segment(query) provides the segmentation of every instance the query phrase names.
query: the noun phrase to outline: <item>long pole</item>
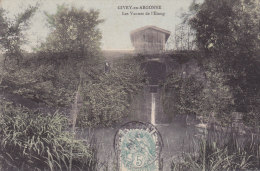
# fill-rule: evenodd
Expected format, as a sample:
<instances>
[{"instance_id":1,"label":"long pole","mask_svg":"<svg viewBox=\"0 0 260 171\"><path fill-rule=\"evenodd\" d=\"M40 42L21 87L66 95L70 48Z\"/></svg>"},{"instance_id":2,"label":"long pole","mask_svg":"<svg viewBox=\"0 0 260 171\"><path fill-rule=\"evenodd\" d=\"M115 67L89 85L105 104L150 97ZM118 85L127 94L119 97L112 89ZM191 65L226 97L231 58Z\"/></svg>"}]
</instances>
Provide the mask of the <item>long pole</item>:
<instances>
[{"instance_id":1,"label":"long pole","mask_svg":"<svg viewBox=\"0 0 260 171\"><path fill-rule=\"evenodd\" d=\"M152 99L151 102L152 100L151 107L151 122L154 126L155 124L155 113L156 115L155 108L156 110L155 101L155 93L151 93L152 98L150 99Z\"/></svg>"}]
</instances>

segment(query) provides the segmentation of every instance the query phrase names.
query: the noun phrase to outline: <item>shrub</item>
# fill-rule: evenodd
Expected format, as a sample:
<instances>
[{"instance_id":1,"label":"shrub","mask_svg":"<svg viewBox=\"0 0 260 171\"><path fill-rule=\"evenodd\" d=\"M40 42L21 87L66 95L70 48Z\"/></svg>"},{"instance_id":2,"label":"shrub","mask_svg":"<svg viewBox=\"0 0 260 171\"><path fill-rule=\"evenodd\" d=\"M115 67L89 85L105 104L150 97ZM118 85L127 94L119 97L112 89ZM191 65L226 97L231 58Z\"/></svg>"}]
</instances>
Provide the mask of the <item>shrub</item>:
<instances>
[{"instance_id":1,"label":"shrub","mask_svg":"<svg viewBox=\"0 0 260 171\"><path fill-rule=\"evenodd\" d=\"M203 71L201 68L203 74L203 78L191 73L182 74L176 72L168 76L164 85L164 94L163 99L164 111L170 115L177 114L194 114L203 118L203 121L207 122L209 118L213 117L217 119L216 121L221 123L222 125L226 125L230 124L231 120L231 114L234 110L233 103L234 99L231 88L226 84L226 80L224 77L222 72L217 72L218 66L213 63L211 63L207 69Z\"/></svg>"},{"instance_id":2,"label":"shrub","mask_svg":"<svg viewBox=\"0 0 260 171\"><path fill-rule=\"evenodd\" d=\"M67 131L67 119L57 112L55 114L51 115L42 114L36 111L31 111L27 108L14 106L10 103L1 103L0 130L0 162L1 170L69 170L69 168L76 170L95 170L96 161L95 156L95 150L91 145L80 140L76 140L71 132Z\"/></svg>"},{"instance_id":3,"label":"shrub","mask_svg":"<svg viewBox=\"0 0 260 171\"><path fill-rule=\"evenodd\" d=\"M9 72L5 72L1 74L2 80L1 85L6 88L3 90L8 93L20 96L24 98L24 99L28 99L38 103L42 103L51 106L67 106L71 103L73 94L73 88L68 88L63 85L61 85L65 79L59 75L62 72L56 68L57 71L55 71L55 65L50 65L32 66L35 64L31 64L31 68L21 68L21 69L11 73ZM55 72L60 72L56 74ZM73 83L69 84L75 83L71 81Z\"/></svg>"},{"instance_id":4,"label":"shrub","mask_svg":"<svg viewBox=\"0 0 260 171\"><path fill-rule=\"evenodd\" d=\"M116 123L121 121L124 117L128 116L129 111L130 111L129 107L133 98L142 88L144 84L144 74L140 69L138 64L136 64L134 60L130 59L129 60L125 59L125 61L116 61L113 65L109 72L97 75L97 80L90 82L86 82L83 86L82 90L83 104L77 120L77 124L81 127L98 126L110 126Z\"/></svg>"},{"instance_id":5,"label":"shrub","mask_svg":"<svg viewBox=\"0 0 260 171\"><path fill-rule=\"evenodd\" d=\"M199 114L199 106L201 99L201 94L204 87L203 82L198 80L193 76L189 77L182 77L180 74L174 73L171 75L166 79L164 92L163 99L164 110L167 114L172 115L173 113L178 114Z\"/></svg>"}]
</instances>

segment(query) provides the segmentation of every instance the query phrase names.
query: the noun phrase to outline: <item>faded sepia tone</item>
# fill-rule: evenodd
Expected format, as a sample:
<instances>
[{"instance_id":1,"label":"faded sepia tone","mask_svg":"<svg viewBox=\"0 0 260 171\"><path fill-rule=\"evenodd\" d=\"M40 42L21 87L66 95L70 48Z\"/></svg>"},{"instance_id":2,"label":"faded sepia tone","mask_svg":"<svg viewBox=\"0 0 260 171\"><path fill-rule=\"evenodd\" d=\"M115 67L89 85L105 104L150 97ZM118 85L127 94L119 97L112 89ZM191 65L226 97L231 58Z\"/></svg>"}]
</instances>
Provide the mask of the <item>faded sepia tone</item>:
<instances>
[{"instance_id":1,"label":"faded sepia tone","mask_svg":"<svg viewBox=\"0 0 260 171\"><path fill-rule=\"evenodd\" d=\"M157 171L223 171L230 170L239 171L260 170L260 32L260 4L258 0L35 0L0 0L0 170L9 171L23 170L38 171Z\"/></svg>"},{"instance_id":2,"label":"faded sepia tone","mask_svg":"<svg viewBox=\"0 0 260 171\"><path fill-rule=\"evenodd\" d=\"M133 49L129 36L131 31L137 28L148 25L154 25L163 28L167 30L174 31L175 25L180 24L181 20L179 18L181 12L187 10L192 0L146 0L142 1L138 0L93 0L57 0L55 1L51 0L43 1L23 0L25 1L17 0L3 0L2 4L3 8L10 11L11 15L16 14L28 6L36 4L37 2L41 4L39 12L33 16L32 20L34 21L32 26L28 35L30 37L31 43L34 47L40 41L44 40L48 32L48 28L46 27L46 23L43 12L54 13L56 10L56 5L66 4L81 8L88 9L92 8L100 11L100 17L106 21L99 26L103 34L102 45L103 49ZM121 6L130 6L152 5L154 6L159 5L163 8L157 11L161 12L166 14L164 16L160 15L156 16L128 16L122 15L122 12L128 12L133 10L126 10L118 9ZM154 11L156 10L134 10L136 12L141 12ZM120 39L122 41L117 41Z\"/></svg>"}]
</instances>

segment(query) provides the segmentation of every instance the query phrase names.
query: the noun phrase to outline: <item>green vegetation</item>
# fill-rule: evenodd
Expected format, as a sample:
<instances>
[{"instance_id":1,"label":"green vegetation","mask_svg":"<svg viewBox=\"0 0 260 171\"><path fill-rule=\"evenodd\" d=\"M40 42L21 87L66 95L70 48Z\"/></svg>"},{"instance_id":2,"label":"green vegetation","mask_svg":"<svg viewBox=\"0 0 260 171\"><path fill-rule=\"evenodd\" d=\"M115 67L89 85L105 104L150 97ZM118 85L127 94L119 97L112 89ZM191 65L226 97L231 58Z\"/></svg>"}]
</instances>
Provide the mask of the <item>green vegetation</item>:
<instances>
[{"instance_id":1,"label":"green vegetation","mask_svg":"<svg viewBox=\"0 0 260 171\"><path fill-rule=\"evenodd\" d=\"M46 43L42 44L41 49L52 52L61 52L69 54L78 54L74 56L79 60L82 58L88 58L88 63L91 63L96 57L97 59L96 53L99 53L100 47L100 41L102 37L100 30L96 27L104 21L99 18L99 12L96 10L85 11L84 9L80 8L80 9L73 7L68 7L64 5L60 5L62 6L58 6L56 14L51 15L46 13L48 24L52 31L47 38Z\"/></svg>"},{"instance_id":2,"label":"green vegetation","mask_svg":"<svg viewBox=\"0 0 260 171\"><path fill-rule=\"evenodd\" d=\"M241 1L243 0L223 0L217 1L211 0L207 0L201 4L192 3L189 13L184 14L184 21L195 31L196 35L195 39L200 54L197 60L201 71L204 78L199 78L191 75L185 76L174 74L169 76L165 84L165 110L169 112L176 111L177 114L190 114L203 115L205 120L210 116L218 117L218 121L225 125L230 123L231 112L239 112L243 114L243 120L244 124L257 128L260 124L259 105L260 70L259 69L260 62L259 57L260 48L259 29L259 22L260 18L259 9L259 3L253 0ZM168 98L174 98L175 104L170 106Z\"/></svg>"},{"instance_id":3,"label":"green vegetation","mask_svg":"<svg viewBox=\"0 0 260 171\"><path fill-rule=\"evenodd\" d=\"M209 66L210 71L205 72L206 79L202 79L195 75L191 74L182 74L175 72L167 77L167 79L164 85L163 100L164 110L168 115L177 114L185 115L194 114L199 117L201 116L204 122L208 122L209 119L216 118L216 122L218 122L224 125L228 125L232 123L232 119L231 114L233 111L233 98L229 88L225 83L223 77L220 73L216 72L216 67L212 66Z\"/></svg>"},{"instance_id":4,"label":"green vegetation","mask_svg":"<svg viewBox=\"0 0 260 171\"><path fill-rule=\"evenodd\" d=\"M188 152L183 154L178 160L172 161L171 168L172 171L211 171L234 170L244 171L251 170L258 170L260 167L260 143L259 136L254 135L254 136L249 135L242 139L239 135L234 132L232 133L221 132L221 134L214 133L214 135L204 135L198 139L198 143L199 147L198 150Z\"/></svg>"},{"instance_id":5,"label":"green vegetation","mask_svg":"<svg viewBox=\"0 0 260 171\"><path fill-rule=\"evenodd\" d=\"M55 14L46 14L47 19L51 32L44 43L32 53L24 53L21 49L24 39L23 31L28 29L30 18L36 11L35 7L30 8L16 18L14 22L9 21L5 16L5 11L0 10L0 47L4 54L4 60L1 59L1 63L0 82L0 97L2 101L0 115L0 170L88 170L92 171L97 170L97 149L90 140L84 141L75 138L75 123L80 127L109 126L122 120L129 112L129 106L133 97L143 87L143 74L134 58L130 57L126 59L114 60L113 67L105 71L105 60L102 56L100 48L101 33L97 26L104 21L99 18L99 12L95 10L86 11L82 9L61 5ZM6 102L12 100L16 101L16 96L30 102L27 108ZM35 104L42 106L46 109L44 113L32 110ZM71 132L71 122L69 114L73 119ZM5 95L12 95L11 99L5 97ZM62 111L53 114L53 110Z\"/></svg>"},{"instance_id":6,"label":"green vegetation","mask_svg":"<svg viewBox=\"0 0 260 171\"><path fill-rule=\"evenodd\" d=\"M10 72L6 70L1 73L3 91L20 96L46 106L59 109L60 108L71 109L71 105L75 103L77 99L81 96L83 105L82 108L77 108L72 115L75 117L79 114L80 119L78 123L82 127L91 126L107 126L119 121L129 113L128 108L131 101L131 97L139 91L142 87L143 75L135 59L130 57L126 59L113 61L113 66L109 72L105 72L105 61L100 51L100 45L101 33L97 27L103 20L99 20L99 14L96 10L86 11L72 7L72 8L63 5L58 7L57 13L52 15L46 14L49 25L52 31L45 42L39 48L36 53L24 55L24 58L20 60L18 70Z\"/></svg>"},{"instance_id":7,"label":"green vegetation","mask_svg":"<svg viewBox=\"0 0 260 171\"><path fill-rule=\"evenodd\" d=\"M57 112L53 114L43 114L36 111L32 111L26 108L12 105L11 103L1 103L0 124L0 164L1 170L69 170L70 167L74 170L95 170L97 160L95 154L95 148L89 144L89 142L86 143L80 140L75 140L73 134L67 130L68 128L68 121L66 117ZM70 161L72 162L70 166Z\"/></svg>"},{"instance_id":8,"label":"green vegetation","mask_svg":"<svg viewBox=\"0 0 260 171\"><path fill-rule=\"evenodd\" d=\"M30 24L30 19L36 11L37 7L31 7L16 17L13 21L9 21L4 11L0 8L0 47L4 54L0 61L1 65L0 76L0 96L1 100L0 109L0 170L97 170L97 149L90 141L86 142L75 138L75 125L82 128L111 126L121 121L128 116L133 97L141 90L145 82L144 74L139 65L143 62L145 57L117 59L111 61L111 67L105 68L105 60L102 56L100 47L102 35L98 27L103 21L96 10L87 11L73 7L61 5L55 14L45 14L51 31L46 40L32 54L24 53L21 47L25 42L24 32ZM192 3L189 13L184 15L184 24L188 24L191 29L188 34L195 33L195 41L190 42L185 43L188 49L193 49L193 43L195 42L198 49L197 63L200 68L200 75L174 72L168 76L163 85L163 99L164 111L168 114L194 114L200 117L204 123L213 121L222 126L230 126L232 122L231 112L238 112L243 114L242 123L256 130L260 128L259 97L260 80L259 59L260 46L259 25L260 16L259 11L259 2L252 0L206 0L201 4ZM239 137L229 134L226 143L220 143L223 139L212 139L206 136L201 139L200 150L182 155L181 161L173 161L171 170L230 170L237 169L244 170L260 168L260 151L259 138L253 139L249 138L240 145ZM46 108L46 113L32 110L31 105L27 108L9 103L4 97L7 93L17 97L21 97ZM180 58L175 61L181 65L188 62L189 58ZM72 130L70 133L71 121L68 117L70 115L72 119ZM54 113L47 109L62 111Z\"/></svg>"},{"instance_id":9,"label":"green vegetation","mask_svg":"<svg viewBox=\"0 0 260 171\"><path fill-rule=\"evenodd\" d=\"M30 19L33 15L37 9L37 7L29 7L28 9L16 16L15 21L9 21L5 15L5 11L1 8L0 9L0 48L4 53L4 63L5 69L13 71L16 70L19 63L22 60L23 56L21 45L25 43L24 32L27 28L28 29Z\"/></svg>"},{"instance_id":10,"label":"green vegetation","mask_svg":"<svg viewBox=\"0 0 260 171\"><path fill-rule=\"evenodd\" d=\"M134 96L141 90L144 84L144 73L140 69L139 65L131 58L126 59L114 61L113 66L110 71L104 74L98 75L96 79L90 82L84 82L82 89L83 104L79 115L78 122L79 126L83 127L96 126L111 126L116 123L122 121L122 119L128 116L130 110L129 107L132 101Z\"/></svg>"},{"instance_id":11,"label":"green vegetation","mask_svg":"<svg viewBox=\"0 0 260 171\"><path fill-rule=\"evenodd\" d=\"M260 18L259 9L260 7L258 2L253 0L240 1L230 0L222 0L218 1L208 0L198 6L196 4L193 9L195 11L195 15L189 20L189 23L196 32L196 40L199 48L204 54L201 59L202 63L202 67L206 72L210 72L211 75L220 74L225 86L227 86L233 97L235 111L243 113L243 120L245 124L252 126L259 127L260 123L259 116L259 83L260 72L259 67L260 63L259 58L260 47L259 30L259 22ZM213 65L215 69L211 72L210 67Z\"/></svg>"},{"instance_id":12,"label":"green vegetation","mask_svg":"<svg viewBox=\"0 0 260 171\"><path fill-rule=\"evenodd\" d=\"M179 171L185 170L196 171L249 170L260 170L260 141L259 136L260 120L259 107L260 69L259 71L260 62L259 58L260 46L259 31L260 23L259 2L252 0L206 0L201 4L192 3L189 13L184 15L184 23L189 24L191 28L196 34L195 40L198 48L201 54L197 61L200 67L202 77L191 73L186 74L174 73L168 77L164 85L164 105L165 111L169 114L194 114L200 116L202 122L206 123L215 122L227 130L218 134L212 137L206 133L199 139L199 148L194 147L195 151L188 152L184 152L180 159L172 162L172 171ZM243 124L249 126L255 134L251 134L240 136L236 131L228 130L232 125L232 112L238 112L242 114L242 120Z\"/></svg>"}]
</instances>

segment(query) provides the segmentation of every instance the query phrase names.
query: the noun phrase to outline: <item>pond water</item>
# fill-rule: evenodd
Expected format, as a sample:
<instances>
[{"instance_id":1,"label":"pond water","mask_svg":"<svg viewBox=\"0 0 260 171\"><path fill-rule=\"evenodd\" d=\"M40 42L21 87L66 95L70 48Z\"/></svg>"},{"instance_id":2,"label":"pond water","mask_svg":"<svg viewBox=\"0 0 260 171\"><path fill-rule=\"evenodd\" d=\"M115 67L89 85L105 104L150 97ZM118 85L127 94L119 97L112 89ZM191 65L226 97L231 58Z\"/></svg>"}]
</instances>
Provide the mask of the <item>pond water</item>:
<instances>
[{"instance_id":1,"label":"pond water","mask_svg":"<svg viewBox=\"0 0 260 171\"><path fill-rule=\"evenodd\" d=\"M199 133L194 127L190 126L186 126L181 123L176 121L171 124L160 125L156 125L156 126L160 133L162 137L163 141L163 146L162 150L161 157L163 161L163 170L168 171L170 170L171 161L178 157L184 151L191 152L196 145L196 137ZM105 128L87 129L79 131L79 135L81 138L94 137L96 138L96 144L98 148L99 170L101 171L106 169L107 167L109 171L114 170L116 165L116 160L114 148L113 146L114 142L114 138L117 131L119 127L111 128Z\"/></svg>"}]
</instances>

